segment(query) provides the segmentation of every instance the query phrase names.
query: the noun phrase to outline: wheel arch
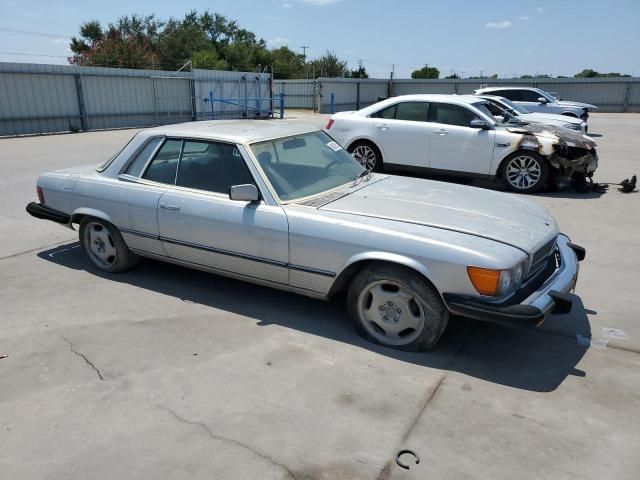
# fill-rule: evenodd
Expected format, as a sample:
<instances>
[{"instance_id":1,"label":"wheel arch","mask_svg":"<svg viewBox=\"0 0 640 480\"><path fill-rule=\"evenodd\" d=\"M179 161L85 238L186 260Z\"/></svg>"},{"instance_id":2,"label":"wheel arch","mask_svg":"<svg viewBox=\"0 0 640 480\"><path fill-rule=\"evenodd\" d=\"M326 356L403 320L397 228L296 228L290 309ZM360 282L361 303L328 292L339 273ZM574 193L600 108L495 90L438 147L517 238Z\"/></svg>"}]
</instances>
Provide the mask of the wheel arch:
<instances>
[{"instance_id":1,"label":"wheel arch","mask_svg":"<svg viewBox=\"0 0 640 480\"><path fill-rule=\"evenodd\" d=\"M84 217L88 216L98 218L106 221L110 223L110 224L114 224L110 216L104 212L96 209L86 207L82 207L75 210L74 211L71 216L71 225L80 223Z\"/></svg>"},{"instance_id":2,"label":"wheel arch","mask_svg":"<svg viewBox=\"0 0 640 480\"><path fill-rule=\"evenodd\" d=\"M564 111L560 113L562 114L560 115L573 117L578 119L581 117L574 112L572 111Z\"/></svg>"},{"instance_id":3,"label":"wheel arch","mask_svg":"<svg viewBox=\"0 0 640 480\"><path fill-rule=\"evenodd\" d=\"M526 153L533 153L539 156L546 162L550 164L547 157L544 154L540 153L540 147L533 147L520 146L518 149L511 152L503 158L501 159L495 174L495 178L501 179L503 176L504 167L505 163L517 154Z\"/></svg>"},{"instance_id":4,"label":"wheel arch","mask_svg":"<svg viewBox=\"0 0 640 480\"><path fill-rule=\"evenodd\" d=\"M352 279L363 269L369 266L376 265L394 265L407 268L418 274L432 286L439 296L441 296L440 290L436 286L431 278L431 273L427 267L414 259L402 255L385 252L369 252L358 254L350 258L338 274L329 291L328 297L332 297L338 293L347 289Z\"/></svg>"},{"instance_id":5,"label":"wheel arch","mask_svg":"<svg viewBox=\"0 0 640 480\"><path fill-rule=\"evenodd\" d=\"M372 144L380 153L384 163L385 154L383 149L378 142L371 138L366 136L361 136L351 140L345 148L347 151L355 144L359 142L368 143Z\"/></svg>"}]
</instances>

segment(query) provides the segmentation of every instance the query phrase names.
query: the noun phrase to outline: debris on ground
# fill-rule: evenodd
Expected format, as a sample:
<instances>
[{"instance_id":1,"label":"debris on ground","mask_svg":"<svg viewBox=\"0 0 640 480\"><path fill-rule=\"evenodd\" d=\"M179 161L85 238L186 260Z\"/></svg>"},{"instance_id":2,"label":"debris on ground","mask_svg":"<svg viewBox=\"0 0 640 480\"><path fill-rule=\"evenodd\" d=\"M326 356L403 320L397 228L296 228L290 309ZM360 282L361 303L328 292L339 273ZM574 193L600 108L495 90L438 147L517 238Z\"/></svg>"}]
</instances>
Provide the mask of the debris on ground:
<instances>
[{"instance_id":1,"label":"debris on ground","mask_svg":"<svg viewBox=\"0 0 640 480\"><path fill-rule=\"evenodd\" d=\"M637 175L633 175L630 179L625 179L617 185L621 185L621 187L617 189L621 192L626 193L630 193L636 190L637 179Z\"/></svg>"},{"instance_id":2,"label":"debris on ground","mask_svg":"<svg viewBox=\"0 0 640 480\"><path fill-rule=\"evenodd\" d=\"M8 357L8 354L0 354L0 359L3 359Z\"/></svg>"}]
</instances>

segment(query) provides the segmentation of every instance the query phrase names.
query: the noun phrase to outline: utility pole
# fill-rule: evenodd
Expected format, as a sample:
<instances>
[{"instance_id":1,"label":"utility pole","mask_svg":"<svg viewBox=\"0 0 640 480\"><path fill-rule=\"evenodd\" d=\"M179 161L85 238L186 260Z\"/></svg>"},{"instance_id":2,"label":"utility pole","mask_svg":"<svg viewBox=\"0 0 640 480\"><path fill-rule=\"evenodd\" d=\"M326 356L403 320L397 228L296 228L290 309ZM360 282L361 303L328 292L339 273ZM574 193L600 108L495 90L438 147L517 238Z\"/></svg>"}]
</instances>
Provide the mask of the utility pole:
<instances>
[{"instance_id":1,"label":"utility pole","mask_svg":"<svg viewBox=\"0 0 640 480\"><path fill-rule=\"evenodd\" d=\"M303 63L307 64L306 63L306 50L310 48L309 46L303 46L299 47L303 50Z\"/></svg>"}]
</instances>

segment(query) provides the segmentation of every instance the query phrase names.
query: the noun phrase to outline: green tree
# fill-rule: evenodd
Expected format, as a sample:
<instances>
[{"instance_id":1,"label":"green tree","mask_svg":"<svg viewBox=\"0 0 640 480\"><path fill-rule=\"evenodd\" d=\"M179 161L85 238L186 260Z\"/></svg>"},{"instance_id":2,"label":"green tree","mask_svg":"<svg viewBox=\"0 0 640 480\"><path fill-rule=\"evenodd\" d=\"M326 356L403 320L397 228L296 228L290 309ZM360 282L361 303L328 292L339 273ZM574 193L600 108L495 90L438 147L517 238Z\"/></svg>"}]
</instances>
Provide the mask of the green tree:
<instances>
[{"instance_id":1,"label":"green tree","mask_svg":"<svg viewBox=\"0 0 640 480\"><path fill-rule=\"evenodd\" d=\"M369 78L368 72L366 70L362 62L359 62L358 67L355 69L347 72L346 75L347 77L356 78Z\"/></svg>"},{"instance_id":2,"label":"green tree","mask_svg":"<svg viewBox=\"0 0 640 480\"><path fill-rule=\"evenodd\" d=\"M434 67L429 67L426 63L423 68L413 71L411 75L411 79L438 79L440 74L439 70Z\"/></svg>"},{"instance_id":3,"label":"green tree","mask_svg":"<svg viewBox=\"0 0 640 480\"><path fill-rule=\"evenodd\" d=\"M281 79L291 79L304 77L305 69L304 56L293 51L286 46L282 46L271 50L270 53L271 59L270 63L273 70L274 78Z\"/></svg>"},{"instance_id":4,"label":"green tree","mask_svg":"<svg viewBox=\"0 0 640 480\"><path fill-rule=\"evenodd\" d=\"M460 77L457 73L453 73L453 74L446 76L445 79L460 79Z\"/></svg>"},{"instance_id":5,"label":"green tree","mask_svg":"<svg viewBox=\"0 0 640 480\"><path fill-rule=\"evenodd\" d=\"M328 50L324 55L310 62L310 66L315 72L316 77L345 77L348 71L347 68L347 62L341 59L332 51Z\"/></svg>"}]
</instances>

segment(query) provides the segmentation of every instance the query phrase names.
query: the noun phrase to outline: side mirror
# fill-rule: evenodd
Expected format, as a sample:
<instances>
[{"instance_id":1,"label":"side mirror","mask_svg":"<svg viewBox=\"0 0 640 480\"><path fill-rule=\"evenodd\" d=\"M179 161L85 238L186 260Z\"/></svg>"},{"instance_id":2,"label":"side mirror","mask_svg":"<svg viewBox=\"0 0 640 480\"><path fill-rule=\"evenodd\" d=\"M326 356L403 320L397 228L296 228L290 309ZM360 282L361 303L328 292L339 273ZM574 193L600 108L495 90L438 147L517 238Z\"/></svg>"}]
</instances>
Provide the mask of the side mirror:
<instances>
[{"instance_id":1,"label":"side mirror","mask_svg":"<svg viewBox=\"0 0 640 480\"><path fill-rule=\"evenodd\" d=\"M235 185L230 187L229 192L229 199L236 201L241 201L254 202L259 200L260 198L259 192L256 186L252 184L243 184L241 185Z\"/></svg>"},{"instance_id":2,"label":"side mirror","mask_svg":"<svg viewBox=\"0 0 640 480\"><path fill-rule=\"evenodd\" d=\"M547 104L548 102L548 100L544 97L539 97L538 100L539 103L543 104Z\"/></svg>"},{"instance_id":3,"label":"side mirror","mask_svg":"<svg viewBox=\"0 0 640 480\"><path fill-rule=\"evenodd\" d=\"M492 127L489 123L489 122L479 119L475 119L470 122L470 127L473 128L485 130L489 130L493 128Z\"/></svg>"}]
</instances>

